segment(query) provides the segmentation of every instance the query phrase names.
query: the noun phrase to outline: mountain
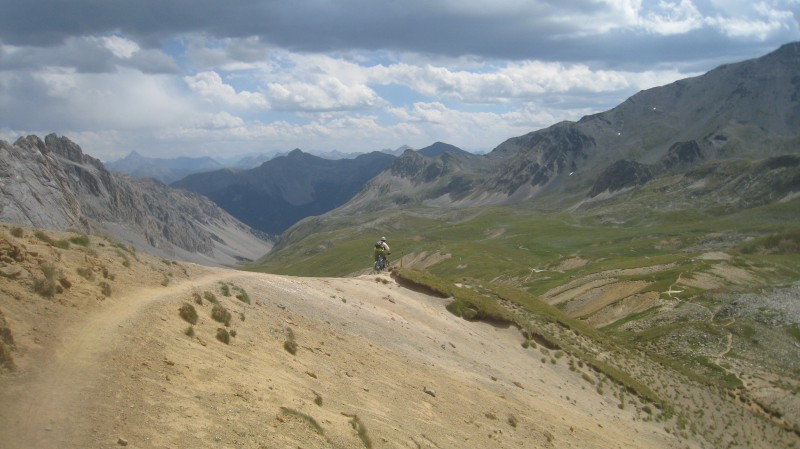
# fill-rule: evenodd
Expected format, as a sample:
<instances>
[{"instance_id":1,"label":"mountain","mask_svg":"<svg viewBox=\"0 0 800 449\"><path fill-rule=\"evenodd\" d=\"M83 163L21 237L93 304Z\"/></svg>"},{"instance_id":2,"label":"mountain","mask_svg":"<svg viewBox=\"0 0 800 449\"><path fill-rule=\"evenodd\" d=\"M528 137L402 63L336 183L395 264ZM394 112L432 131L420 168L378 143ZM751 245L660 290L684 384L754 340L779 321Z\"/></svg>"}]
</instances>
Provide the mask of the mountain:
<instances>
[{"instance_id":1,"label":"mountain","mask_svg":"<svg viewBox=\"0 0 800 449\"><path fill-rule=\"evenodd\" d=\"M272 234L278 234L305 217L322 214L343 204L363 188L366 182L385 169L396 158L379 152L364 154L352 159L327 160L296 149L286 156L274 158L253 169L245 170L224 169L213 172L191 175L172 184L172 186L205 195L232 215L253 228Z\"/></svg>"},{"instance_id":2,"label":"mountain","mask_svg":"<svg viewBox=\"0 0 800 449\"><path fill-rule=\"evenodd\" d=\"M182 157L167 159L145 157L134 151L124 158L105 164L106 168L110 170L127 174L135 178L152 178L168 184L191 174L216 170L223 168L222 164L209 157L196 158Z\"/></svg>"},{"instance_id":3,"label":"mountain","mask_svg":"<svg viewBox=\"0 0 800 449\"><path fill-rule=\"evenodd\" d=\"M380 151L383 153L389 154L396 157L401 155L407 150L413 150L413 148L407 145L403 145L395 149L384 149Z\"/></svg>"},{"instance_id":4,"label":"mountain","mask_svg":"<svg viewBox=\"0 0 800 449\"><path fill-rule=\"evenodd\" d=\"M489 153L453 169L438 171L435 167L447 165L438 159L441 151L429 148L423 155L406 152L366 190L360 193L347 208L352 211L355 205L365 209L413 204L431 204L459 206L515 204L530 201L555 207L570 207L604 193L608 195L666 177L683 174L709 161L741 159L754 162L797 153L800 146L800 51L800 43L790 43L761 58L722 66L703 75L639 92L611 110L582 118L577 122L565 121L544 129L506 140ZM743 167L744 171L761 169L754 165Z\"/></svg>"},{"instance_id":5,"label":"mountain","mask_svg":"<svg viewBox=\"0 0 800 449\"><path fill-rule=\"evenodd\" d=\"M135 180L123 174L108 171L99 160L84 154L78 145L66 138L50 134L43 140L36 136L22 137L13 144L0 140L0 221L54 230L75 229L88 233L104 233L120 241L162 256L206 263L231 265L260 257L271 249L271 243L200 195L171 188L153 179Z\"/></svg>"},{"instance_id":6,"label":"mountain","mask_svg":"<svg viewBox=\"0 0 800 449\"><path fill-rule=\"evenodd\" d=\"M418 152L424 156L429 157L437 157L445 153L464 154L471 154L455 146L445 143L441 142L437 142L429 146L418 150Z\"/></svg>"}]
</instances>

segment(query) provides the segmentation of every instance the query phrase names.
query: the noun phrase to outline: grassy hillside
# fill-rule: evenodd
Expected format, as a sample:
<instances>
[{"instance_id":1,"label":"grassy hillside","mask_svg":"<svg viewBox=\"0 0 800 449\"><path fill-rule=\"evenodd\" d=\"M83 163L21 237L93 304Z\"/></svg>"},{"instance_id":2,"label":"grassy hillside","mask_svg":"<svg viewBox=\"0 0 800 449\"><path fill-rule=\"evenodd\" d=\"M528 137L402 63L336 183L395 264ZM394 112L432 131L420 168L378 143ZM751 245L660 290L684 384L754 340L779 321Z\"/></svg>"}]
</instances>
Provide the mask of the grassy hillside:
<instances>
[{"instance_id":1,"label":"grassy hillside","mask_svg":"<svg viewBox=\"0 0 800 449\"><path fill-rule=\"evenodd\" d=\"M448 310L465 318L510 321L531 338L590 364L637 396L658 404L675 393L667 381L657 387L643 375L635 375L635 367L646 363L632 355L642 350L648 361L715 390L725 392L791 432L800 430L800 344L800 305L796 305L800 275L800 225L797 221L798 200L732 211L710 204L708 208L671 211L647 206L657 197L640 196L577 212L548 212L525 208L483 208L456 210L414 209L353 217L319 217L307 220L286 236L283 245L251 269L294 275L343 276L369 269L371 245L380 235L387 235L392 248L391 260L398 276L453 298ZM698 403L677 413L696 413L704 407ZM611 361L600 354L615 354Z\"/></svg>"}]
</instances>

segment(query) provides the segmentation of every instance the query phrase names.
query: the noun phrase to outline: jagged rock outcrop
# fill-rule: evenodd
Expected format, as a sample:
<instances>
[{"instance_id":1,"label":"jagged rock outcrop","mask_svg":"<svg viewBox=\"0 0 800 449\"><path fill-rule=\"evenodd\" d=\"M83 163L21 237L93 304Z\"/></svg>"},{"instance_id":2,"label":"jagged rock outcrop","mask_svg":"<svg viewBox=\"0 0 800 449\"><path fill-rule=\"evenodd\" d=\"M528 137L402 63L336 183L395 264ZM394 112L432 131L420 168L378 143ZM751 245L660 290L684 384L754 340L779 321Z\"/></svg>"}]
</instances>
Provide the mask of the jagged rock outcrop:
<instances>
[{"instance_id":1,"label":"jagged rock outcrop","mask_svg":"<svg viewBox=\"0 0 800 449\"><path fill-rule=\"evenodd\" d=\"M135 180L123 174L109 172L99 160L84 154L78 145L66 138L50 134L43 140L36 136L21 137L13 145L0 140L0 220L21 225L56 230L74 228L89 233L107 235L158 255L215 264L234 264L238 261L256 259L270 250L271 243L223 211L206 198L196 194L171 188L153 179Z\"/></svg>"},{"instance_id":2,"label":"jagged rock outcrop","mask_svg":"<svg viewBox=\"0 0 800 449\"><path fill-rule=\"evenodd\" d=\"M644 184L653 177L653 169L647 165L638 163L634 161L621 160L616 162L606 169L600 176L588 195L590 197L594 197L605 191L614 192L626 188Z\"/></svg>"}]
</instances>

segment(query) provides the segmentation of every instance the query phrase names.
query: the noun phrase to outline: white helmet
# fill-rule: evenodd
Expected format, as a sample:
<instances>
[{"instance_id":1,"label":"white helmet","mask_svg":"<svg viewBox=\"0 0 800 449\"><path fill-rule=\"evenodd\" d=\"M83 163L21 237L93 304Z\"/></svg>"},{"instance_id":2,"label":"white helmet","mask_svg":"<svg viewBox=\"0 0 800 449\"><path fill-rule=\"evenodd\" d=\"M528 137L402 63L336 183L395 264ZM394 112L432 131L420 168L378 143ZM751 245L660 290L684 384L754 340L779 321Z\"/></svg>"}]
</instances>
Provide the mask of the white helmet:
<instances>
[{"instance_id":1,"label":"white helmet","mask_svg":"<svg viewBox=\"0 0 800 449\"><path fill-rule=\"evenodd\" d=\"M386 241L386 237L384 236L382 236L380 240L382 241Z\"/></svg>"}]
</instances>

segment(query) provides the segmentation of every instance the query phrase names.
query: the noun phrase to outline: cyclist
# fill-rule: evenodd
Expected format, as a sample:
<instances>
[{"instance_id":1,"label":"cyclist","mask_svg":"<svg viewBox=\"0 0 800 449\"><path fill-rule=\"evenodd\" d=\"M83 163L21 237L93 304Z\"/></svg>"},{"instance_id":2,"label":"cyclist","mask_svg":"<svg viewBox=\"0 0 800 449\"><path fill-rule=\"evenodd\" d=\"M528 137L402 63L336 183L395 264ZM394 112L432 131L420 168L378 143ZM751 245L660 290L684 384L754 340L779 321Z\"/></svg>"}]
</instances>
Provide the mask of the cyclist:
<instances>
[{"instance_id":1,"label":"cyclist","mask_svg":"<svg viewBox=\"0 0 800 449\"><path fill-rule=\"evenodd\" d=\"M374 259L376 263L382 259L383 261L383 265L385 268L386 260L386 255L391 254L389 245L386 242L386 238L384 235L374 246Z\"/></svg>"}]
</instances>

